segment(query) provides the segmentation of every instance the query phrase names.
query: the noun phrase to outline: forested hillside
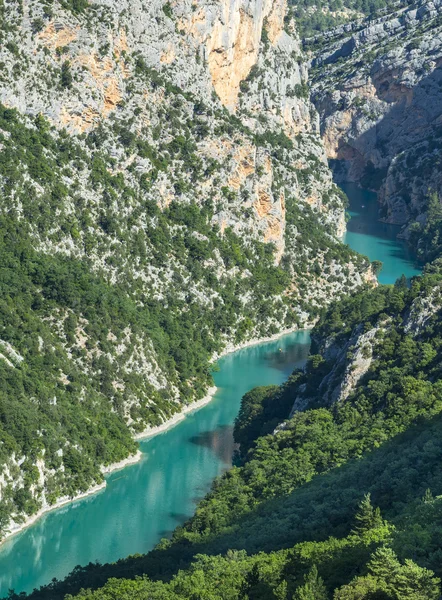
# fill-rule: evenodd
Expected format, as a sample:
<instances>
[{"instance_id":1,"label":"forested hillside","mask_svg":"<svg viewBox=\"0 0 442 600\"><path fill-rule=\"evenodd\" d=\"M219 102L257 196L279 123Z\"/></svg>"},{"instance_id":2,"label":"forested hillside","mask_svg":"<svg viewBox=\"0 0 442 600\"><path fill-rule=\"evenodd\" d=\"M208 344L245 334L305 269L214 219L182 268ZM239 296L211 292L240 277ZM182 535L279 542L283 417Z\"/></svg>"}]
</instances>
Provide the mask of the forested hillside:
<instances>
[{"instance_id":1,"label":"forested hillside","mask_svg":"<svg viewBox=\"0 0 442 600\"><path fill-rule=\"evenodd\" d=\"M191 402L204 397L212 382L213 361L225 348L317 322L312 334L313 348L305 369L294 372L284 386L253 389L244 396L233 434L240 447L233 469L216 479L192 518L150 552L111 564L79 566L67 577L29 595L34 600L262 599L297 600L438 600L441 594L442 536L442 272L439 236L442 220L439 196L427 189L425 206L419 203L427 174L438 184L438 103L422 110L422 96L440 87L437 60L440 21L432 4L420 0L420 9L395 4L396 20L383 15L383 0L304 3L288 8L283 0L173 1L0 0L0 539L39 512L102 483L105 468L136 453L135 435L161 424ZM339 241L345 230L346 198L333 183L326 156L335 141L337 160L347 160L371 188L382 182L381 198L401 198L388 206L406 208L407 234L423 261L432 260L421 277L377 288L371 264ZM305 43L308 52L323 51L315 62L315 99L322 115L323 142L318 115L310 99L307 58L297 32L311 33L329 25L368 15L379 19L373 25L360 21ZM374 64L358 93L351 91L363 53ZM384 142L372 138L381 118L386 125ZM416 192L409 202L403 192L411 176ZM414 135L410 153L398 144L410 139ZM409 65L420 65L413 80Z\"/></svg>"},{"instance_id":2,"label":"forested hillside","mask_svg":"<svg viewBox=\"0 0 442 600\"><path fill-rule=\"evenodd\" d=\"M411 4L410 0L393 1L389 0L333 0L329 1L321 0L301 0L301 2L289 2L291 7L302 37L308 38L320 35L334 29L344 31L347 25L354 22L360 23L369 22L376 17L380 17L393 8L401 7Z\"/></svg>"},{"instance_id":3,"label":"forested hillside","mask_svg":"<svg viewBox=\"0 0 442 600\"><path fill-rule=\"evenodd\" d=\"M31 594L32 599L63 598L66 592L80 598L243 598L348 599L379 598L409 600L440 598L441 557L442 475L439 467L442 456L442 356L442 276L437 262L427 267L425 276L414 278L410 289L402 279L394 285L365 291L330 306L313 331L314 348L305 371L294 372L288 382L279 388L258 388L245 395L235 427L235 437L241 444L242 462L216 481L207 497L200 503L193 517L148 555L128 558L113 565L91 565L78 569L65 580ZM81 587L98 590L78 593Z\"/></svg>"}]
</instances>

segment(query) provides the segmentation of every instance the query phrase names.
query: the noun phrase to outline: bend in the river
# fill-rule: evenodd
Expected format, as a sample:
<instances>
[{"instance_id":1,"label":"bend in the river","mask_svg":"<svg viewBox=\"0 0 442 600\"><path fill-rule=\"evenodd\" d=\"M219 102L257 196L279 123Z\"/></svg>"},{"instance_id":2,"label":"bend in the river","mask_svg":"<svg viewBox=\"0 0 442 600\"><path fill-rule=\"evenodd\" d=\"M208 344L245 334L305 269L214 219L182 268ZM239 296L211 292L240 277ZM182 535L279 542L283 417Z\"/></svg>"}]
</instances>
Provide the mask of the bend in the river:
<instances>
[{"instance_id":1,"label":"bend in the river","mask_svg":"<svg viewBox=\"0 0 442 600\"><path fill-rule=\"evenodd\" d=\"M219 389L213 401L166 432L142 443L143 461L111 475L104 492L47 514L35 524L4 543L0 550L0 597L5 596L10 589L29 591L50 581L53 577L62 578L78 564L84 565L91 561L108 562L130 554L146 552L193 513L196 503L208 490L214 478L230 466L233 449L232 429L242 395L255 386L282 383L296 365L301 366L305 361L309 347L309 332L302 331L282 337L276 341L246 348L219 360L220 372L215 374L215 382ZM404 244L396 240L397 228L377 222L377 205L375 195L350 184L343 187L351 199L350 209L352 216L345 239L346 243L372 260L381 260L384 266L379 278L382 283L392 283L404 273L408 278L418 272Z\"/></svg>"}]
</instances>

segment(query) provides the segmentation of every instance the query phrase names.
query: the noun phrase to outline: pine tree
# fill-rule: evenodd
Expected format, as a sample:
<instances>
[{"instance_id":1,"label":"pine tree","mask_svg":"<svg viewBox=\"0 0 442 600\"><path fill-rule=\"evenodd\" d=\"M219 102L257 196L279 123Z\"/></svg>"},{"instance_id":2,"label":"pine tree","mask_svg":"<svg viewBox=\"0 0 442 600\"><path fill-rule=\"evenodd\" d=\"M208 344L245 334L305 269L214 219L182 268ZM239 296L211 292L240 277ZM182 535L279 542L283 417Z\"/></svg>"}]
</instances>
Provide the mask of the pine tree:
<instances>
[{"instance_id":1,"label":"pine tree","mask_svg":"<svg viewBox=\"0 0 442 600\"><path fill-rule=\"evenodd\" d=\"M239 597L243 600L266 600L269 598L274 598L273 591L269 583L268 583L262 579L259 568L258 563L255 563L252 568L246 576L244 581L240 589Z\"/></svg>"},{"instance_id":2,"label":"pine tree","mask_svg":"<svg viewBox=\"0 0 442 600\"><path fill-rule=\"evenodd\" d=\"M327 600L328 596L327 591L322 579L319 575L316 565L315 564L306 576L303 585L297 589L294 596L294 600Z\"/></svg>"},{"instance_id":3,"label":"pine tree","mask_svg":"<svg viewBox=\"0 0 442 600\"><path fill-rule=\"evenodd\" d=\"M433 572L419 566L411 560L406 560L403 566L399 561L396 555L392 549L387 547L381 547L376 550L371 559L368 565L368 569L378 582L379 589L385 589L394 598L401 600L438 600L440 597L440 579L436 578Z\"/></svg>"},{"instance_id":4,"label":"pine tree","mask_svg":"<svg viewBox=\"0 0 442 600\"><path fill-rule=\"evenodd\" d=\"M371 496L369 492L364 497L359 504L358 510L355 516L356 525L352 531L355 534L359 535L365 532L383 526L383 520L379 508L374 509L371 503Z\"/></svg>"},{"instance_id":5,"label":"pine tree","mask_svg":"<svg viewBox=\"0 0 442 600\"><path fill-rule=\"evenodd\" d=\"M425 493L422 499L422 502L426 504L432 504L434 501L434 497L430 489L426 489Z\"/></svg>"},{"instance_id":6,"label":"pine tree","mask_svg":"<svg viewBox=\"0 0 442 600\"><path fill-rule=\"evenodd\" d=\"M377 578L382 581L387 582L396 578L401 568L401 565L396 555L392 549L388 547L379 547L372 555L368 567L369 571Z\"/></svg>"},{"instance_id":7,"label":"pine tree","mask_svg":"<svg viewBox=\"0 0 442 600\"><path fill-rule=\"evenodd\" d=\"M73 79L71 71L70 62L67 60L63 62L61 69L61 84L63 88L71 88Z\"/></svg>"}]
</instances>

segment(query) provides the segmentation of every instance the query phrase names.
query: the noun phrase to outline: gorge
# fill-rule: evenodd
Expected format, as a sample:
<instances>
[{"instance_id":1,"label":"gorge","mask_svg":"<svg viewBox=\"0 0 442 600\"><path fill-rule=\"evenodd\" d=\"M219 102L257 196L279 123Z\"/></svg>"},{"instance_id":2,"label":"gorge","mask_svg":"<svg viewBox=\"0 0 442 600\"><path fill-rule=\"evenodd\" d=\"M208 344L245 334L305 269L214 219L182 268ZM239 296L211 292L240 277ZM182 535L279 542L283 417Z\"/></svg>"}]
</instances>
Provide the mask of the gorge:
<instances>
[{"instance_id":1,"label":"gorge","mask_svg":"<svg viewBox=\"0 0 442 600\"><path fill-rule=\"evenodd\" d=\"M227 347L309 324L325 304L373 279L369 262L339 242L345 223L344 199L331 177L306 84L307 71L296 34L284 29L284 3L265 3L201 5L152 3L50 4L38 0L4 5L1 53L4 75L0 83L0 107L2 200L3 308L6 317L0 334L4 350L0 365L4 395L2 407L2 457L0 531L13 528L24 518L62 498L74 497L103 482L103 469L136 453L133 436L172 417L186 405L205 396L210 385L210 358Z\"/></svg>"},{"instance_id":2,"label":"gorge","mask_svg":"<svg viewBox=\"0 0 442 600\"><path fill-rule=\"evenodd\" d=\"M441 591L442 455L442 204L440 198L440 10L438 1L299 0L215 0L0 0L0 543L0 595L17 600L439 600ZM189 411L210 399L214 381L218 388L213 401L194 413ZM8 536L46 512L43 517L16 535Z\"/></svg>"},{"instance_id":3,"label":"gorge","mask_svg":"<svg viewBox=\"0 0 442 600\"><path fill-rule=\"evenodd\" d=\"M55 577L62 580L77 564L85 565L92 561L112 562L130 555L149 551L156 543L193 514L195 504L206 492L214 477L231 466L233 450L232 425L237 415L241 396L255 386L277 385L285 381L294 368L303 367L308 356L310 344L308 331L302 331L225 356L219 362L220 372L214 374L215 383L219 389L213 401L170 430L140 444L144 459L141 463L109 476L107 489L99 495L49 514L39 522L0 546L0 595L4 596L9 589L29 592ZM379 223L376 199L374 195L355 188L345 188L350 199L350 209L354 215L363 213L363 233L355 215L356 226L349 223L345 241L361 252L368 247L372 253L370 260L379 260L388 267L378 275L383 283L392 284L403 274L410 277L419 273L404 245L396 237L397 230Z\"/></svg>"}]
</instances>

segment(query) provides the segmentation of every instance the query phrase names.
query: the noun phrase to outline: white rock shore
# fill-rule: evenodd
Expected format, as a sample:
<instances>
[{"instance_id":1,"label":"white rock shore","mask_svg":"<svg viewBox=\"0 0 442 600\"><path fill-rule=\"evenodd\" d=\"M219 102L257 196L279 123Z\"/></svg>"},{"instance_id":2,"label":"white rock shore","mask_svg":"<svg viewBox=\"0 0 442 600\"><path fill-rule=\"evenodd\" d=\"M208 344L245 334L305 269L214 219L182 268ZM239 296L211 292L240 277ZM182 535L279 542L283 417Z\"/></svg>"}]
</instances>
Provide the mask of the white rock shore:
<instances>
[{"instance_id":1,"label":"white rock shore","mask_svg":"<svg viewBox=\"0 0 442 600\"><path fill-rule=\"evenodd\" d=\"M21 523L13 523L8 532L4 536L0 544L23 530L37 521L42 516L48 512L60 508L66 504L80 500L104 490L106 486L106 480L91 487L86 491L78 494L73 497L66 496L60 497L53 505L45 502L38 512L30 516ZM141 459L142 455L141 451L137 450L135 454L128 457L118 462L105 466L101 466L101 473L107 474L116 470L122 469L129 465L136 463Z\"/></svg>"},{"instance_id":2,"label":"white rock shore","mask_svg":"<svg viewBox=\"0 0 442 600\"><path fill-rule=\"evenodd\" d=\"M183 409L164 422L160 425L155 427L149 427L134 436L134 439L139 440L147 439L165 431L173 427L185 418L187 414L195 411L201 408L210 402L215 394L218 387L214 386L208 389L208 391L206 396L183 407Z\"/></svg>"},{"instance_id":3,"label":"white rock shore","mask_svg":"<svg viewBox=\"0 0 442 600\"><path fill-rule=\"evenodd\" d=\"M297 332L298 331L305 331L310 329L314 326L318 319L316 319L310 323L307 323L306 326L301 329L297 327L293 327L288 329L283 330L271 336L266 337L262 338L255 338L237 345L235 345L231 342L227 343L225 348L220 354L214 353L211 360L214 362L220 358L226 355L248 347L277 340L278 339L288 334Z\"/></svg>"},{"instance_id":4,"label":"white rock shore","mask_svg":"<svg viewBox=\"0 0 442 600\"><path fill-rule=\"evenodd\" d=\"M77 501L102 491L106 488L106 480L101 483L93 486L86 491L72 497L65 496L60 498L52 505L45 503L38 512L30 516L21 523L14 524L1 540L0 545L5 541L36 522L39 518L48 512L59 508L69 503ZM208 391L206 396L183 407L181 411L170 418L158 426L146 428L144 431L134 435L134 440L144 440L166 431L173 427L183 420L189 414L200 409L212 400L217 390L217 386L212 386ZM258 338L236 345L232 343L228 343L222 353L213 355L212 360L213 362L226 355L245 348L262 343L273 341L285 335L297 331L297 328L291 328L265 338ZM135 454L128 457L118 462L101 468L102 474L107 474L126 467L139 461L142 457L142 453L139 449Z\"/></svg>"},{"instance_id":5,"label":"white rock shore","mask_svg":"<svg viewBox=\"0 0 442 600\"><path fill-rule=\"evenodd\" d=\"M52 505L45 503L38 512L30 516L21 523L13 523L8 533L6 533L1 541L2 544L8 539L20 532L37 521L42 516L48 512L59 508L67 504L87 497L103 490L106 486L106 482L105 481L90 488L86 492L80 493L74 497L65 496L61 497Z\"/></svg>"}]
</instances>

